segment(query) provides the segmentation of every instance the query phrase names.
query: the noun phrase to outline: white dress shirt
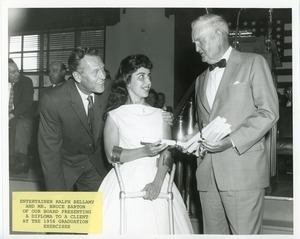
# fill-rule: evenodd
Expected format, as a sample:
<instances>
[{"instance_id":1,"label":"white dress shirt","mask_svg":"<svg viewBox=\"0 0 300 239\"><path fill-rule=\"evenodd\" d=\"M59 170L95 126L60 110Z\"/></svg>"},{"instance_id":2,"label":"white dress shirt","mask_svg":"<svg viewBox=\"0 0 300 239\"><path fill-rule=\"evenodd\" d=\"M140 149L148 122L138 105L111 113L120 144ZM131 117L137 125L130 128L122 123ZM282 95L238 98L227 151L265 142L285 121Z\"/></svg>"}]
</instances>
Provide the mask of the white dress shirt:
<instances>
[{"instance_id":1,"label":"white dress shirt","mask_svg":"<svg viewBox=\"0 0 300 239\"><path fill-rule=\"evenodd\" d=\"M225 70L225 68L221 68L217 67L215 69L209 72L208 82L206 90L206 95L210 108L212 108L215 97L219 86L224 72ZM225 59L227 64L227 62L229 57L232 50L232 49L231 45L228 49L220 59Z\"/></svg>"},{"instance_id":2,"label":"white dress shirt","mask_svg":"<svg viewBox=\"0 0 300 239\"><path fill-rule=\"evenodd\" d=\"M88 114L88 107L89 101L87 99L89 95L84 94L78 87L76 83L75 84L77 89L82 99L86 114ZM89 94L92 96L93 100L93 102L95 102L94 95L94 93Z\"/></svg>"}]
</instances>

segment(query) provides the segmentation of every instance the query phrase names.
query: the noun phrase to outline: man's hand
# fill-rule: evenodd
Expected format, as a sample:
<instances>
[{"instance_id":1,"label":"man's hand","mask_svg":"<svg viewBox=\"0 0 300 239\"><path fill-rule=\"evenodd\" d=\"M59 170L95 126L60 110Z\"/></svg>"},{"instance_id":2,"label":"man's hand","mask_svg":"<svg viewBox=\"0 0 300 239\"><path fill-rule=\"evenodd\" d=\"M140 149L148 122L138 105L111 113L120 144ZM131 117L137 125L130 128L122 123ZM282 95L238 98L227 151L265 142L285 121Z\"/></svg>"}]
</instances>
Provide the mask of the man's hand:
<instances>
[{"instance_id":1,"label":"man's hand","mask_svg":"<svg viewBox=\"0 0 300 239\"><path fill-rule=\"evenodd\" d=\"M163 110L161 111L162 113L163 120L167 123L172 126L173 124L174 117L172 112L163 111Z\"/></svg>"},{"instance_id":2,"label":"man's hand","mask_svg":"<svg viewBox=\"0 0 300 239\"><path fill-rule=\"evenodd\" d=\"M231 147L232 147L232 143L229 137L227 137L217 142L213 142L203 141L202 143L202 147L208 151L208 152L213 153L221 152L226 150Z\"/></svg>"}]
</instances>

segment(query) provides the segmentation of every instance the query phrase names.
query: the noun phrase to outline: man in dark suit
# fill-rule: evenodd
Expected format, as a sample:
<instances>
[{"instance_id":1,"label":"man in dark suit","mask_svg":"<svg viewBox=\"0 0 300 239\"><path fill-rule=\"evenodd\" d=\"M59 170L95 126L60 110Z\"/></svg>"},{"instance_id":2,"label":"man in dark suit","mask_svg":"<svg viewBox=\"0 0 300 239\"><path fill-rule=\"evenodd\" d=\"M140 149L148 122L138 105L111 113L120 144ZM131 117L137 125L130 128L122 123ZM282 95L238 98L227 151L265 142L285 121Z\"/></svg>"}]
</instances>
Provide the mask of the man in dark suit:
<instances>
[{"instance_id":1,"label":"man in dark suit","mask_svg":"<svg viewBox=\"0 0 300 239\"><path fill-rule=\"evenodd\" d=\"M197 187L200 192L200 197L203 215L204 233L213 234L258 234L262 232L262 222L265 187L269 186L269 166L265 141L265 135L277 121L279 116L278 109L278 99L269 66L264 58L257 54L239 52L231 47L228 40L229 30L227 23L222 17L212 14L206 14L195 20L192 24L192 39L196 46L196 50L201 56L203 62L208 62L211 66L196 79L196 97L198 124L200 130L218 116L226 118L231 127L231 132L229 136L217 142L204 141L202 146L207 152L204 157L198 159L198 165L196 173Z\"/></svg>"},{"instance_id":2,"label":"man in dark suit","mask_svg":"<svg viewBox=\"0 0 300 239\"><path fill-rule=\"evenodd\" d=\"M28 147L31 140L32 133L33 127L32 122L33 110L32 112L33 94L34 92L32 80L24 75L20 74L18 67L14 61L10 58L8 62L9 70L10 101L9 104L9 139L10 173L14 174L18 174L24 172L28 172L29 167L28 156Z\"/></svg>"},{"instance_id":3,"label":"man in dark suit","mask_svg":"<svg viewBox=\"0 0 300 239\"><path fill-rule=\"evenodd\" d=\"M51 88L59 85L65 82L66 68L65 64L64 63L55 61L56 62L52 62L49 67L49 77L52 84Z\"/></svg>"},{"instance_id":4,"label":"man in dark suit","mask_svg":"<svg viewBox=\"0 0 300 239\"><path fill-rule=\"evenodd\" d=\"M39 92L40 96L41 99L44 93L44 92L52 89L57 86L66 82L65 75L66 77L66 67L64 63L63 62L53 61L49 66L49 77L51 84L50 86L42 88Z\"/></svg>"},{"instance_id":5,"label":"man in dark suit","mask_svg":"<svg viewBox=\"0 0 300 239\"><path fill-rule=\"evenodd\" d=\"M70 55L68 62L72 77L62 84L44 93L40 103L40 122L38 136L38 143L39 153L44 174L46 189L50 191L70 191L74 190L83 191L97 191L102 181L108 170L106 164L107 160L103 151L102 140L103 125L102 116L105 110L111 82L106 77L103 61L100 56L100 51L96 49L78 47ZM171 121L173 116L169 114L164 116L166 121ZM93 103L89 102L91 97Z\"/></svg>"},{"instance_id":6,"label":"man in dark suit","mask_svg":"<svg viewBox=\"0 0 300 239\"><path fill-rule=\"evenodd\" d=\"M70 191L74 190L85 191L97 191L107 171L101 145L102 130L103 126L102 115L104 112L109 91L110 82L105 80L106 77L104 69L104 65L100 57L100 53L97 49L77 47L71 54L68 61L69 67L73 77L64 84L58 86L44 93L40 103L40 123L38 135L38 143L39 153L44 174L46 189L50 191ZM89 95L93 97L94 123L92 130L89 126L88 121L88 102L87 98Z\"/></svg>"}]
</instances>

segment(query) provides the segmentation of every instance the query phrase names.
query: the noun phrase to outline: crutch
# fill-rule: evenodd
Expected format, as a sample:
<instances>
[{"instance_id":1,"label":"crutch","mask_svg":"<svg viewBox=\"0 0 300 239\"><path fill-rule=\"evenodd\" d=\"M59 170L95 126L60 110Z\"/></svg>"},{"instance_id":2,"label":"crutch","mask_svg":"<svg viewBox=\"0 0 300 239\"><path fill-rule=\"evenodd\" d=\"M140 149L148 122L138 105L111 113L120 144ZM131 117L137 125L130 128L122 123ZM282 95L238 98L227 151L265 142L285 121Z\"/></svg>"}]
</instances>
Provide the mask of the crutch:
<instances>
[{"instance_id":1,"label":"crutch","mask_svg":"<svg viewBox=\"0 0 300 239\"><path fill-rule=\"evenodd\" d=\"M113 163L114 169L116 174L120 189L119 197L120 201L120 233L122 234L126 234L126 212L125 201L128 197L128 199L133 198L140 198L144 196L145 192L144 191L136 192L126 192L120 170L120 163ZM169 179L167 190L167 192L161 192L158 197L157 199L166 199L168 202L168 208L169 226L169 230L170 234L174 234L174 226L173 205L173 194L172 189L174 178L176 166L173 162L172 168ZM115 155L113 149L112 157L116 157L116 153ZM116 162L116 160L112 160L112 162Z\"/></svg>"}]
</instances>

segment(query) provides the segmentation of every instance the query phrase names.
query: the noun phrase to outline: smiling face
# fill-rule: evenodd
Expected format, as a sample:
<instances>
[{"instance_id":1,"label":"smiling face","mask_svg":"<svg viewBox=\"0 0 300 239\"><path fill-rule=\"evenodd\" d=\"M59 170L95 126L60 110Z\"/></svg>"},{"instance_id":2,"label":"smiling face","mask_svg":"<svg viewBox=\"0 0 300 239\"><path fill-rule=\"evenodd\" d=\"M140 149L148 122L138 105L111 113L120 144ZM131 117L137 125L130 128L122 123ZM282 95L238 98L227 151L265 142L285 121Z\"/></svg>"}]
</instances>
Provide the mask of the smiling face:
<instances>
[{"instance_id":1,"label":"smiling face","mask_svg":"<svg viewBox=\"0 0 300 239\"><path fill-rule=\"evenodd\" d=\"M89 55L85 55L80 61L80 63L77 69L77 71L73 72L74 79L77 81L79 89L84 93L88 95L88 94L95 93L101 93L105 90L105 86L104 85L106 76L104 68L104 64L99 56Z\"/></svg>"},{"instance_id":2,"label":"smiling face","mask_svg":"<svg viewBox=\"0 0 300 239\"><path fill-rule=\"evenodd\" d=\"M143 103L145 99L148 95L151 87L151 72L149 69L142 67L141 66L138 70L131 75L131 78L127 86L128 91L130 98L133 103Z\"/></svg>"}]
</instances>

